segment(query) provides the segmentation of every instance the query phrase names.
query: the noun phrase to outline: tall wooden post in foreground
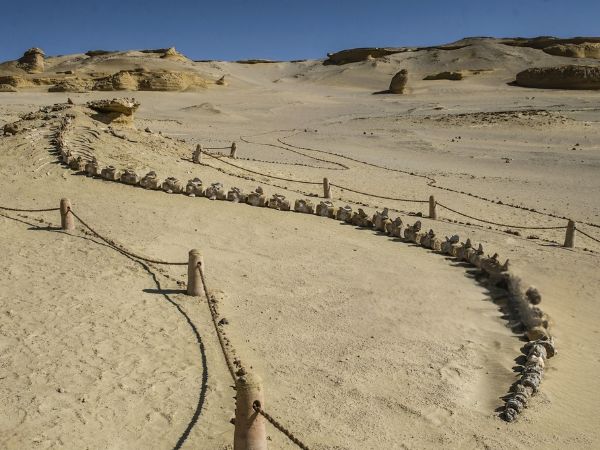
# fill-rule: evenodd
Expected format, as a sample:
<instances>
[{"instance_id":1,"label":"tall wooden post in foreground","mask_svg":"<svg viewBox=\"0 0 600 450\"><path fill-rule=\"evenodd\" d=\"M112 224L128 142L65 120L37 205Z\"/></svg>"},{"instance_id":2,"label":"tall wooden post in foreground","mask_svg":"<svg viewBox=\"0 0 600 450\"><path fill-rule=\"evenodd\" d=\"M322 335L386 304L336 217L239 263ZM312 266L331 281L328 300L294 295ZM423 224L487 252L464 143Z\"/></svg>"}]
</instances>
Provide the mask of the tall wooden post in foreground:
<instances>
[{"instance_id":1,"label":"tall wooden post in foreground","mask_svg":"<svg viewBox=\"0 0 600 450\"><path fill-rule=\"evenodd\" d=\"M193 249L189 251L188 268L188 272L187 295L194 296L200 296L203 294L204 288L200 271L204 270L203 258L198 249Z\"/></svg>"},{"instance_id":2,"label":"tall wooden post in foreground","mask_svg":"<svg viewBox=\"0 0 600 450\"><path fill-rule=\"evenodd\" d=\"M75 225L74 218L73 213L72 215L70 211L71 207L71 203L70 200L66 198L62 198L60 201L61 229L66 230L71 230L75 229Z\"/></svg>"},{"instance_id":3,"label":"tall wooden post in foreground","mask_svg":"<svg viewBox=\"0 0 600 450\"><path fill-rule=\"evenodd\" d=\"M323 178L323 182L324 198L329 199L331 199L331 187L328 178Z\"/></svg>"},{"instance_id":4,"label":"tall wooden post in foreground","mask_svg":"<svg viewBox=\"0 0 600 450\"><path fill-rule=\"evenodd\" d=\"M575 234L576 226L574 221L573 220L569 220L566 231L565 241L563 246L567 248L573 248L575 243Z\"/></svg>"},{"instance_id":5,"label":"tall wooden post in foreground","mask_svg":"<svg viewBox=\"0 0 600 450\"><path fill-rule=\"evenodd\" d=\"M261 407L264 407L264 394L260 378L252 374L247 374L236 380L236 400L235 421L234 444L234 450L267 450L267 444L265 424L265 418L253 409L254 401L258 401Z\"/></svg>"},{"instance_id":6,"label":"tall wooden post in foreground","mask_svg":"<svg viewBox=\"0 0 600 450\"><path fill-rule=\"evenodd\" d=\"M434 220L438 219L437 218L436 206L437 204L433 195L432 194L429 198L429 218Z\"/></svg>"}]
</instances>

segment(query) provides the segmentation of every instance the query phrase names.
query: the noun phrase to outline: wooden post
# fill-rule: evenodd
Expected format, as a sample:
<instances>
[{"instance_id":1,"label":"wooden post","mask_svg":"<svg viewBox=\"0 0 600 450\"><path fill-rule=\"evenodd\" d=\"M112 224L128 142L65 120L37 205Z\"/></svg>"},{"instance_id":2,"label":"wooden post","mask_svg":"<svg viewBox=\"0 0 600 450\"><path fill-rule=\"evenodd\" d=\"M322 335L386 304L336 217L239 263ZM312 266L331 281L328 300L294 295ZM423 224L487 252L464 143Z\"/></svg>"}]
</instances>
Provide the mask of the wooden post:
<instances>
[{"instance_id":1,"label":"wooden post","mask_svg":"<svg viewBox=\"0 0 600 450\"><path fill-rule=\"evenodd\" d=\"M574 221L573 220L569 220L568 222L565 239L564 244L563 246L567 248L573 248L575 243L575 235L576 225Z\"/></svg>"},{"instance_id":2,"label":"wooden post","mask_svg":"<svg viewBox=\"0 0 600 450\"><path fill-rule=\"evenodd\" d=\"M328 178L323 178L323 182L324 198L329 199L331 198L331 187Z\"/></svg>"},{"instance_id":3,"label":"wooden post","mask_svg":"<svg viewBox=\"0 0 600 450\"><path fill-rule=\"evenodd\" d=\"M432 194L429 198L429 218L435 220L437 219L436 206L437 204L433 195Z\"/></svg>"},{"instance_id":4,"label":"wooden post","mask_svg":"<svg viewBox=\"0 0 600 450\"><path fill-rule=\"evenodd\" d=\"M204 267L203 258L198 249L193 249L189 251L188 268L188 272L187 295L194 296L200 296L203 294L204 288L200 271L204 271Z\"/></svg>"},{"instance_id":5,"label":"wooden post","mask_svg":"<svg viewBox=\"0 0 600 450\"><path fill-rule=\"evenodd\" d=\"M234 450L267 450L267 443L264 417L254 410L253 404L256 401L260 402L260 406L264 408L264 393L262 387L260 378L255 375L247 374L236 380L236 399L235 420L234 443Z\"/></svg>"},{"instance_id":6,"label":"wooden post","mask_svg":"<svg viewBox=\"0 0 600 450\"><path fill-rule=\"evenodd\" d=\"M200 164L202 160L202 148L201 144L198 144L193 154L193 162L197 164Z\"/></svg>"},{"instance_id":7,"label":"wooden post","mask_svg":"<svg viewBox=\"0 0 600 450\"><path fill-rule=\"evenodd\" d=\"M61 225L63 230L71 230L75 229L74 216L70 211L71 207L71 203L69 199L65 198L61 198L60 203Z\"/></svg>"},{"instance_id":8,"label":"wooden post","mask_svg":"<svg viewBox=\"0 0 600 450\"><path fill-rule=\"evenodd\" d=\"M235 142L234 141L231 145L230 157L233 159L236 159L236 155L237 147Z\"/></svg>"}]
</instances>

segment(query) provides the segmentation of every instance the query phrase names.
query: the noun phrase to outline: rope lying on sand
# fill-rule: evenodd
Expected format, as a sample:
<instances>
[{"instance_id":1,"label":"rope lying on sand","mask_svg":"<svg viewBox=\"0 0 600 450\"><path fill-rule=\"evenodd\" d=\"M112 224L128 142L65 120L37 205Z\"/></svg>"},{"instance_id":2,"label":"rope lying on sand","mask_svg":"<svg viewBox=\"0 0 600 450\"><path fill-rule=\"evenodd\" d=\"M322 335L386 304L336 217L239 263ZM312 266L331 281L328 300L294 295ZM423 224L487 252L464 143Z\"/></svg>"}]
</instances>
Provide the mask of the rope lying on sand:
<instances>
[{"instance_id":1,"label":"rope lying on sand","mask_svg":"<svg viewBox=\"0 0 600 450\"><path fill-rule=\"evenodd\" d=\"M576 227L576 230L580 233L596 242L600 243L600 239L598 239L586 233L579 228Z\"/></svg>"},{"instance_id":2,"label":"rope lying on sand","mask_svg":"<svg viewBox=\"0 0 600 450\"><path fill-rule=\"evenodd\" d=\"M127 255L145 262L156 264L165 265L175 265L180 266L187 265L187 262L169 262L158 260L152 259L139 255L128 250L114 241L110 239L105 237L99 233L89 225L69 207L68 212L70 213L86 227L92 233L111 247Z\"/></svg>"},{"instance_id":3,"label":"rope lying on sand","mask_svg":"<svg viewBox=\"0 0 600 450\"><path fill-rule=\"evenodd\" d=\"M504 224L491 221L486 221L488 220L478 218L462 213L438 202L437 201L437 205L450 211L454 213L468 218L474 220L493 225L504 227L520 229L543 230L565 229L568 227L564 226L543 227L535 226L521 226Z\"/></svg>"},{"instance_id":4,"label":"rope lying on sand","mask_svg":"<svg viewBox=\"0 0 600 450\"><path fill-rule=\"evenodd\" d=\"M56 208L38 209L19 209L0 206L0 209L8 211L21 212L42 212L55 211L60 210L60 208Z\"/></svg>"}]
</instances>

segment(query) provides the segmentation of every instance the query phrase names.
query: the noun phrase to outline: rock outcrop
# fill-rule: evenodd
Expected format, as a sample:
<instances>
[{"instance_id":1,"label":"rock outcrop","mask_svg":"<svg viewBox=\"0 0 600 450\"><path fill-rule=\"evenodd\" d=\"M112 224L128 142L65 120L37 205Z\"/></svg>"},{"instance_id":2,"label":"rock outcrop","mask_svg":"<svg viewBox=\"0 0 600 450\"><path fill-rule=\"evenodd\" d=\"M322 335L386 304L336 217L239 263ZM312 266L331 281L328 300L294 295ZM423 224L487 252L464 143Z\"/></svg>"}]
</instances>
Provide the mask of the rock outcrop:
<instances>
[{"instance_id":1,"label":"rock outcrop","mask_svg":"<svg viewBox=\"0 0 600 450\"><path fill-rule=\"evenodd\" d=\"M404 48L356 48L354 49L349 49L327 54L328 58L324 61L323 65L342 65L350 63L364 61L373 58L379 58L396 53L398 53L407 50Z\"/></svg>"},{"instance_id":2,"label":"rock outcrop","mask_svg":"<svg viewBox=\"0 0 600 450\"><path fill-rule=\"evenodd\" d=\"M600 59L600 43L591 43L588 42L580 44L560 44L550 46L543 49L544 52L552 55L559 56L577 58L589 58Z\"/></svg>"},{"instance_id":3,"label":"rock outcrop","mask_svg":"<svg viewBox=\"0 0 600 450\"><path fill-rule=\"evenodd\" d=\"M144 91L180 91L192 88L203 88L207 86L206 81L194 73L190 72L164 71L135 71L123 70L112 75L96 79L93 84L92 90L109 91L117 90Z\"/></svg>"},{"instance_id":4,"label":"rock outcrop","mask_svg":"<svg viewBox=\"0 0 600 450\"><path fill-rule=\"evenodd\" d=\"M521 86L528 87L554 89L600 89L600 66L565 65L567 66L535 68L531 68L518 73L516 77L516 84Z\"/></svg>"},{"instance_id":5,"label":"rock outcrop","mask_svg":"<svg viewBox=\"0 0 600 450\"><path fill-rule=\"evenodd\" d=\"M40 73L44 71L44 52L39 48L34 47L27 50L21 58L17 61L17 66L23 70L29 73Z\"/></svg>"},{"instance_id":6,"label":"rock outcrop","mask_svg":"<svg viewBox=\"0 0 600 450\"><path fill-rule=\"evenodd\" d=\"M160 57L160 58L181 61L188 61L188 58L183 55L176 50L175 47L169 47Z\"/></svg>"},{"instance_id":7,"label":"rock outcrop","mask_svg":"<svg viewBox=\"0 0 600 450\"><path fill-rule=\"evenodd\" d=\"M18 92L18 89L15 87L9 84L0 84L0 92Z\"/></svg>"},{"instance_id":8,"label":"rock outcrop","mask_svg":"<svg viewBox=\"0 0 600 450\"><path fill-rule=\"evenodd\" d=\"M464 79L463 78L463 73L455 71L448 71L444 72L441 72L437 74L435 74L429 75L423 78L423 80L451 80L455 81Z\"/></svg>"},{"instance_id":9,"label":"rock outcrop","mask_svg":"<svg viewBox=\"0 0 600 450\"><path fill-rule=\"evenodd\" d=\"M408 78L408 71L405 69L401 69L392 79L389 88L389 92L396 94L403 94Z\"/></svg>"},{"instance_id":10,"label":"rock outcrop","mask_svg":"<svg viewBox=\"0 0 600 450\"><path fill-rule=\"evenodd\" d=\"M115 98L111 100L106 99L87 102L87 107L99 113L93 117L105 123L122 123L129 124L133 122L133 115L140 105L134 98Z\"/></svg>"}]
</instances>

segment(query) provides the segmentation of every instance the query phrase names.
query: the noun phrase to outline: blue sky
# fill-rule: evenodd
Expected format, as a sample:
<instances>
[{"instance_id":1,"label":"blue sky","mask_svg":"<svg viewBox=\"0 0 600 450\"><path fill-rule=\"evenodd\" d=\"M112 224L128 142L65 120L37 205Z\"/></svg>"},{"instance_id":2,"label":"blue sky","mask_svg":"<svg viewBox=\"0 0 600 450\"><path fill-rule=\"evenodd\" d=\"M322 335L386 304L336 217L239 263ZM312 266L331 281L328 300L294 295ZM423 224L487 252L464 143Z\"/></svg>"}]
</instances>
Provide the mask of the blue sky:
<instances>
[{"instance_id":1,"label":"blue sky","mask_svg":"<svg viewBox=\"0 0 600 450\"><path fill-rule=\"evenodd\" d=\"M300 0L231 1L151 0L92 1L80 0L28 0L27 2L3 1L0 10L0 61L18 58L26 48L39 46L49 55L77 53L93 49L136 49L174 46L192 59L218 59L231 60L249 58L289 59L322 58L329 51L365 46L433 45L450 42L466 36L522 36L553 35L562 37L600 35L600 0L524 0L480 1L462 0L364 1Z\"/></svg>"}]
</instances>

